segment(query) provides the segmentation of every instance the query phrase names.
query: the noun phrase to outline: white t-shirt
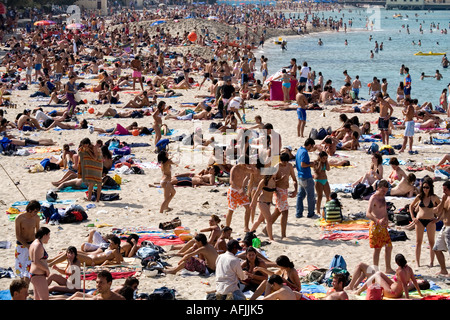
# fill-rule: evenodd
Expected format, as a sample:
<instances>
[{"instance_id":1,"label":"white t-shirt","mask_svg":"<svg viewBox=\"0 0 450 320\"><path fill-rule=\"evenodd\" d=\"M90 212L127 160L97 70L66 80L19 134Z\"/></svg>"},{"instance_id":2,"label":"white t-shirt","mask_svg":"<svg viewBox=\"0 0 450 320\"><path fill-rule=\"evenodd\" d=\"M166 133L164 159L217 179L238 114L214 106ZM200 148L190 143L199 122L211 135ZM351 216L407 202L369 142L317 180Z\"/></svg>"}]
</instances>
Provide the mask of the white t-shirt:
<instances>
[{"instance_id":1,"label":"white t-shirt","mask_svg":"<svg viewBox=\"0 0 450 320\"><path fill-rule=\"evenodd\" d=\"M302 67L302 68L300 72L300 77L307 78L310 71L310 68L308 67Z\"/></svg>"}]
</instances>

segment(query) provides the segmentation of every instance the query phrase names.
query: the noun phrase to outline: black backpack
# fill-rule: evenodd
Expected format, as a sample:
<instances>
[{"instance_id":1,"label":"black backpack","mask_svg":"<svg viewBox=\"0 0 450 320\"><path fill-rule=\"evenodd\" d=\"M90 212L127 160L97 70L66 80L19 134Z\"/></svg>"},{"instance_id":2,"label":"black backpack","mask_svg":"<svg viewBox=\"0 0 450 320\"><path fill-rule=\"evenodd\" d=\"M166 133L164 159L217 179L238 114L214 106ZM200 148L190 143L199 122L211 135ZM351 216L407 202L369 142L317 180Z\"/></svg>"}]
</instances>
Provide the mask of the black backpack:
<instances>
[{"instance_id":1,"label":"black backpack","mask_svg":"<svg viewBox=\"0 0 450 320\"><path fill-rule=\"evenodd\" d=\"M361 183L360 183L356 185L351 192L351 195L353 199L362 199L363 195L366 190L367 186L365 184Z\"/></svg>"}]
</instances>

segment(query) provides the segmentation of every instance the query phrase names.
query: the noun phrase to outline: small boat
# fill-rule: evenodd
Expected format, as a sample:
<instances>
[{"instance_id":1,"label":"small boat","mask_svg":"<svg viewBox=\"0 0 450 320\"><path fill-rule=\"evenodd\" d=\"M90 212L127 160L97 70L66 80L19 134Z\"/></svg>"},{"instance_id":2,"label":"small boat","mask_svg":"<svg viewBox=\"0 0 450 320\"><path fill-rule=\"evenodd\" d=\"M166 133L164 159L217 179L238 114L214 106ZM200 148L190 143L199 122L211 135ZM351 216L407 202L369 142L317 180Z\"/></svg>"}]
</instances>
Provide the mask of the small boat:
<instances>
[{"instance_id":1,"label":"small boat","mask_svg":"<svg viewBox=\"0 0 450 320\"><path fill-rule=\"evenodd\" d=\"M441 55L445 55L446 53L433 52L431 51L427 53L428 52L420 52L420 51L416 53L413 55L420 56L427 56L431 55L436 56Z\"/></svg>"},{"instance_id":2,"label":"small boat","mask_svg":"<svg viewBox=\"0 0 450 320\"><path fill-rule=\"evenodd\" d=\"M400 18L404 17L400 14L397 14L392 16L395 18Z\"/></svg>"}]
</instances>

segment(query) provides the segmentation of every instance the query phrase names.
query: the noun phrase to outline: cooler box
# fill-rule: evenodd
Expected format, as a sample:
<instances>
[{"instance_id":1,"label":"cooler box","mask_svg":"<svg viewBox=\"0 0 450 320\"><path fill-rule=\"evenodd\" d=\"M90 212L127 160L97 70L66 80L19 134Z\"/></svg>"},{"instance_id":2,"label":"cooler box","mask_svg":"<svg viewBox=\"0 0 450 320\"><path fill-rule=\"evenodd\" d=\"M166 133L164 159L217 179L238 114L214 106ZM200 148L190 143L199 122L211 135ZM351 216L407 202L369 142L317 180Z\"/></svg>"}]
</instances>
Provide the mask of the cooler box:
<instances>
[{"instance_id":1,"label":"cooler box","mask_svg":"<svg viewBox=\"0 0 450 320\"><path fill-rule=\"evenodd\" d=\"M283 101L282 81L271 81L270 92L270 100L276 100ZM289 96L290 96L290 100L295 100L295 99L297 92L296 85L297 87L297 80L293 79L295 80L291 80L291 84Z\"/></svg>"}]
</instances>

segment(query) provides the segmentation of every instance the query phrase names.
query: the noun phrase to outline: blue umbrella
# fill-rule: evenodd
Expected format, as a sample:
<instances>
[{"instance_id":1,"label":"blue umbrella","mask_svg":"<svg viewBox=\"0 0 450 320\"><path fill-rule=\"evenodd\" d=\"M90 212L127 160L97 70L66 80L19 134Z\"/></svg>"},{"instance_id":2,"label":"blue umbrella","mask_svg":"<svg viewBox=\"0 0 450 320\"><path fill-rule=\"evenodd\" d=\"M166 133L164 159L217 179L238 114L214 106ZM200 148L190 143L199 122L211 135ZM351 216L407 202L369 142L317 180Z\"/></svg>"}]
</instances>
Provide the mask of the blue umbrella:
<instances>
[{"instance_id":1,"label":"blue umbrella","mask_svg":"<svg viewBox=\"0 0 450 320\"><path fill-rule=\"evenodd\" d=\"M153 26L165 23L165 21L161 20L157 21L156 21L151 24L151 26Z\"/></svg>"}]
</instances>

